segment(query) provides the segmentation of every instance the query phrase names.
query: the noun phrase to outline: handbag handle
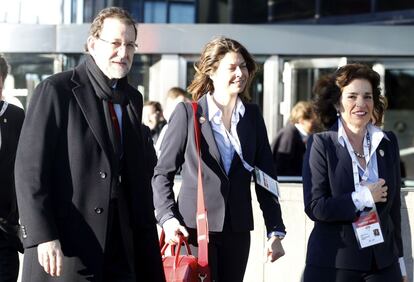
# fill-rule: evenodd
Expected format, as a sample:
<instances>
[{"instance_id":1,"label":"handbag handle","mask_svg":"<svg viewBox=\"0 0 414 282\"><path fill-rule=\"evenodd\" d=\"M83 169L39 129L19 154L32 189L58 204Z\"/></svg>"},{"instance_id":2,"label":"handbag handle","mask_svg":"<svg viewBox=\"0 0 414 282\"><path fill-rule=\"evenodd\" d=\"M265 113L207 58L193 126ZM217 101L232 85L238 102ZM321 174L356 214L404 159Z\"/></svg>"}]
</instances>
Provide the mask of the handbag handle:
<instances>
[{"instance_id":1,"label":"handbag handle","mask_svg":"<svg viewBox=\"0 0 414 282\"><path fill-rule=\"evenodd\" d=\"M178 266L178 263L180 255L180 253L182 245L184 245L187 253L187 255L192 255L192 253L190 248L186 239L183 235L179 235L179 241L177 245L172 245L168 243L166 243L162 246L161 251L161 256L164 257L166 251L169 246L171 247L171 255L174 256L174 263L173 267L175 270ZM161 232L164 233L164 231Z\"/></svg>"},{"instance_id":2,"label":"handbag handle","mask_svg":"<svg viewBox=\"0 0 414 282\"><path fill-rule=\"evenodd\" d=\"M208 272L208 239L209 241L208 232L208 226L207 211L205 207L203 187L202 179L201 158L201 146L200 137L201 133L197 117L198 106L197 102L192 102L193 115L196 145L198 161L198 168L197 201L197 215L196 219L197 225L198 256L198 264Z\"/></svg>"}]
</instances>

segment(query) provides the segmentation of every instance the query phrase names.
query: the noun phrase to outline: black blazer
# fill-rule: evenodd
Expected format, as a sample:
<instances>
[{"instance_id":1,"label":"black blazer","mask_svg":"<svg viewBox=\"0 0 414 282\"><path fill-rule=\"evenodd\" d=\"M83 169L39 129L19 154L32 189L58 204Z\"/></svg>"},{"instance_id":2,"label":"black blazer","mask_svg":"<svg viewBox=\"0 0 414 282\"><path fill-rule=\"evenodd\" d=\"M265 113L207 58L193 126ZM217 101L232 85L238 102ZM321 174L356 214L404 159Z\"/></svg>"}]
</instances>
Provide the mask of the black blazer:
<instances>
[{"instance_id":1,"label":"black blazer","mask_svg":"<svg viewBox=\"0 0 414 282\"><path fill-rule=\"evenodd\" d=\"M0 152L0 217L7 219L11 224L18 224L18 215L15 191L14 170L14 166L16 151L20 133L24 118L24 111L18 107L8 103L7 109L0 118L0 134L1 132ZM0 100L0 111L4 102ZM0 240L0 246L2 241Z\"/></svg>"},{"instance_id":2,"label":"black blazer","mask_svg":"<svg viewBox=\"0 0 414 282\"><path fill-rule=\"evenodd\" d=\"M273 158L277 173L278 176L282 175L285 176L302 176L302 167L304 154L306 150L306 146L302 139L301 135L298 129L292 124L290 123L280 130L277 135L273 144Z\"/></svg>"},{"instance_id":3,"label":"black blazer","mask_svg":"<svg viewBox=\"0 0 414 282\"><path fill-rule=\"evenodd\" d=\"M379 177L384 179L388 188L387 202L375 204L380 217L381 227L384 238L384 243L369 247L360 250L351 224L357 217L356 208L350 196L354 189L351 158L346 148L338 143L337 125L331 130L311 136L308 142L303 169L304 201L306 214L315 222L314 228L309 238L307 251L306 264L318 266L366 271L371 269L373 258L380 269L389 266L397 261L399 257L403 257L403 251L401 235L401 221L400 208L401 204L400 193L401 182L399 160L399 149L395 135L391 132L385 132L389 139L383 138L376 151Z\"/></svg>"},{"instance_id":4,"label":"black blazer","mask_svg":"<svg viewBox=\"0 0 414 282\"><path fill-rule=\"evenodd\" d=\"M197 169L198 165L194 132L193 111L189 103L179 103L170 119L169 123L161 149L161 154L154 172L152 183L154 192L154 200L157 218L162 225L170 217L175 217L183 222L187 227L196 228L197 184ZM209 231L218 232L223 230L225 214L229 213L231 220L232 231L247 231L253 229L253 218L250 187L252 174L244 168L240 159L236 153L227 176L222 165L220 154L209 122L206 96L203 96L198 102L197 122L203 116L205 121L201 123L201 152L205 203L208 214ZM252 166L256 166L275 178L271 152L264 122L257 105L245 103L246 112L237 125L237 130L241 145L244 159ZM264 215L265 223L268 231L285 231L277 198L264 189L256 185L256 194ZM178 205L175 201L172 188L175 174L181 166L182 185L178 197Z\"/></svg>"},{"instance_id":5,"label":"black blazer","mask_svg":"<svg viewBox=\"0 0 414 282\"><path fill-rule=\"evenodd\" d=\"M117 182L118 174L113 161L114 154L109 137L103 111L102 103L95 94L86 72L86 67L83 63L74 69L54 75L41 82L35 90L23 126L16 159L16 189L21 219L24 230L25 261L33 261L33 265L24 268L23 278L34 277L32 281L47 281L55 279L47 275L37 262L36 246L40 243L56 239L60 240L64 255L62 276L58 281L103 281L104 251L106 245L108 225L108 214L112 188ZM157 237L150 181L155 163L155 154L148 128L141 127L142 105L142 95L131 86L123 91L130 99L123 114L129 114L132 130L128 133L133 135L136 146L133 151L138 161L130 166L124 176L130 188L128 198L131 205L129 216L130 224L136 244L128 248L127 252L135 252L137 261L143 269L139 270L140 278L150 281L164 281ZM120 201L126 197L119 197L119 212L125 208ZM129 150L123 154L132 154Z\"/></svg>"}]
</instances>

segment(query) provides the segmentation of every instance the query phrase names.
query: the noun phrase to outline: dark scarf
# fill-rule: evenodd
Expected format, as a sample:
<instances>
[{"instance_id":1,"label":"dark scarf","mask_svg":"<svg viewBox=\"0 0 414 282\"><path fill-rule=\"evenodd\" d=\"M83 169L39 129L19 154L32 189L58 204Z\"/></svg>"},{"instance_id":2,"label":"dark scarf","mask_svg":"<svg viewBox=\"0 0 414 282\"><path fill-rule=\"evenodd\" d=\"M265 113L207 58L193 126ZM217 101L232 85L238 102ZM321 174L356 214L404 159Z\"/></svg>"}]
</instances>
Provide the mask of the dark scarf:
<instances>
[{"instance_id":1,"label":"dark scarf","mask_svg":"<svg viewBox=\"0 0 414 282\"><path fill-rule=\"evenodd\" d=\"M107 127L110 139L113 146L115 166L119 172L121 168L120 159L122 155L122 145L118 137L113 124L108 104L110 102L114 104L120 104L123 112L123 120L127 116L125 108L129 101L125 90L128 84L127 78L125 77L118 80L107 78L97 65L92 56L88 54L85 62L87 75L97 96L102 102ZM112 87L116 84L116 88Z\"/></svg>"}]
</instances>

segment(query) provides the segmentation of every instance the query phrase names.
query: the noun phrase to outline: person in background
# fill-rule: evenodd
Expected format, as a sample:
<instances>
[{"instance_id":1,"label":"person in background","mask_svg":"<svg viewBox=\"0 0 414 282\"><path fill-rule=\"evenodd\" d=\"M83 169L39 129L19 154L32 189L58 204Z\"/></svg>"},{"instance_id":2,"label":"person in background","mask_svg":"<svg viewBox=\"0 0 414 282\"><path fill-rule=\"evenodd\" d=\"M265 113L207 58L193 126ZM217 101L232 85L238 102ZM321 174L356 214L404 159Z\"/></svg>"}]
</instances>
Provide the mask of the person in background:
<instances>
[{"instance_id":1,"label":"person in background","mask_svg":"<svg viewBox=\"0 0 414 282\"><path fill-rule=\"evenodd\" d=\"M166 124L166 122L163 115L163 111L160 103L155 101L148 101L144 103L142 118L142 120L143 124L149 127L151 133L152 139L155 145L162 129Z\"/></svg>"},{"instance_id":2,"label":"person in background","mask_svg":"<svg viewBox=\"0 0 414 282\"><path fill-rule=\"evenodd\" d=\"M102 9L92 23L87 40L87 50L86 59L74 69L53 75L41 82L34 91L23 127L16 157L16 187L25 251L22 281L61 281L65 282L96 281L110 282L165 281L160 252L152 199L151 179L156 158L149 129L141 123L143 102L141 94L129 84L127 79L136 49L137 31L134 20L125 10L114 7Z\"/></svg>"},{"instance_id":3,"label":"person in background","mask_svg":"<svg viewBox=\"0 0 414 282\"><path fill-rule=\"evenodd\" d=\"M164 110L163 115L164 113L164 118L168 121L172 113L175 109L177 104L181 102L186 102L191 101L189 100L187 92L183 89L179 87L173 87L168 90L165 103Z\"/></svg>"},{"instance_id":4,"label":"person in background","mask_svg":"<svg viewBox=\"0 0 414 282\"><path fill-rule=\"evenodd\" d=\"M175 109L178 103L183 102L189 102L190 100L187 96L187 94L185 90L179 87L173 87L168 90L163 114L166 121L168 122L169 119L172 113ZM168 123L163 126L163 127L160 133L156 142L154 142L154 146L158 157L159 156L161 151L161 147L165 133L168 127Z\"/></svg>"},{"instance_id":5,"label":"person in background","mask_svg":"<svg viewBox=\"0 0 414 282\"><path fill-rule=\"evenodd\" d=\"M3 101L2 96L4 84L6 78L8 74L9 67L5 58L0 54L0 180L0 272L0 281L9 282L13 282L17 281L19 270L19 262L18 251L22 251L20 242L17 236L18 220L18 213L15 190L14 167L17 146L24 117L24 111L20 108Z\"/></svg>"},{"instance_id":6,"label":"person in background","mask_svg":"<svg viewBox=\"0 0 414 282\"><path fill-rule=\"evenodd\" d=\"M367 66L362 64L348 64L338 69L334 74L321 78L316 85L314 99L315 111L327 131L314 134L309 138L303 166L303 178L305 211L309 218L315 222L314 227L308 241L304 282L374 282L407 281L406 271L403 256L403 244L401 236L401 186L399 149L396 137L392 132L386 132L380 129L387 103L385 98L380 92L380 75Z\"/></svg>"},{"instance_id":7,"label":"person in background","mask_svg":"<svg viewBox=\"0 0 414 282\"><path fill-rule=\"evenodd\" d=\"M273 159L277 172L277 176L302 176L302 171L303 158L306 148L306 142L310 134L313 133L315 126L315 117L311 103L304 101L300 101L292 108L290 116L290 122L283 128L279 131L273 143Z\"/></svg>"},{"instance_id":8,"label":"person in background","mask_svg":"<svg viewBox=\"0 0 414 282\"><path fill-rule=\"evenodd\" d=\"M211 268L213 281L223 281L242 282L249 256L250 240L250 232L253 228L253 217L251 199L251 181L255 166L274 178L276 177L264 122L258 106L247 102L249 98L248 90L257 68L255 61L246 49L237 41L220 36L207 43L195 68L196 74L188 89L198 104L197 120L200 124L201 138L201 162L205 203L208 215L209 237L209 264ZM180 234L187 237L193 251L197 251L196 219L197 197L197 180L198 162L194 129L193 109L190 103L179 103L170 118L158 163L154 171L153 183L155 209L158 221L165 231L166 241L173 244L178 242ZM285 230L277 197L256 183L255 190L266 223L268 238L265 251L270 261L274 261L285 254L281 242L285 234ZM173 192L174 178L177 171L181 166L182 181L177 203Z\"/></svg>"}]
</instances>

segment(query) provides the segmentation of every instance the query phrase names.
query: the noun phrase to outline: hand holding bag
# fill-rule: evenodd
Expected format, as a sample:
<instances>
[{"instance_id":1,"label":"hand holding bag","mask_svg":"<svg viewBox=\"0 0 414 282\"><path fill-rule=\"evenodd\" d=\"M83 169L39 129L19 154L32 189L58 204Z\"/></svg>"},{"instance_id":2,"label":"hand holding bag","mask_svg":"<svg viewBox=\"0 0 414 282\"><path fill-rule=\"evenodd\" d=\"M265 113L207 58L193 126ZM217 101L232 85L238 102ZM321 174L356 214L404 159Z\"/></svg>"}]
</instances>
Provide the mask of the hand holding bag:
<instances>
[{"instance_id":1,"label":"hand holding bag","mask_svg":"<svg viewBox=\"0 0 414 282\"><path fill-rule=\"evenodd\" d=\"M186 239L182 235L176 249L175 246L171 246L171 257L164 254L170 244L164 242L165 234L163 230L160 239L161 252L164 270L167 282L211 282L211 276L208 261L208 228L207 211L205 207L202 179L200 152L200 129L197 120L197 110L198 106L196 102L192 102L195 135L198 159L197 210L197 230L198 252L198 258L192 255ZM180 255L181 247L184 243L187 253L186 255Z\"/></svg>"},{"instance_id":2,"label":"hand holding bag","mask_svg":"<svg viewBox=\"0 0 414 282\"><path fill-rule=\"evenodd\" d=\"M198 281L198 267L197 258L191 254L191 251L188 244L186 239L182 235L179 238L179 243L176 245L171 245L168 243L164 244L161 249L161 253L166 281L171 282L194 282ZM185 247L187 254L182 256L180 253L182 245ZM165 254L168 247L171 247L171 254L169 257ZM163 240L163 232L160 239Z\"/></svg>"}]
</instances>

